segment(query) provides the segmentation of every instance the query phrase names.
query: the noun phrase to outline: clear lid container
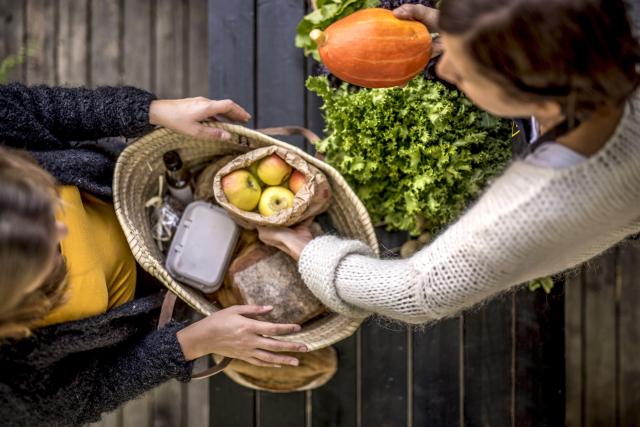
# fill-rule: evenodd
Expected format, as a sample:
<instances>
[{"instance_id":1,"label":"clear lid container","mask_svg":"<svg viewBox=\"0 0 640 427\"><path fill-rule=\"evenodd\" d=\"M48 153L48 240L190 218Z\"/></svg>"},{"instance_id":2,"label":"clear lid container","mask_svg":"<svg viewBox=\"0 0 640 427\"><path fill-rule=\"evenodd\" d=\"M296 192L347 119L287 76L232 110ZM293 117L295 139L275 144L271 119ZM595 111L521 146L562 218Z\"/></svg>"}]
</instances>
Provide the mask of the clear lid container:
<instances>
[{"instance_id":1,"label":"clear lid container","mask_svg":"<svg viewBox=\"0 0 640 427\"><path fill-rule=\"evenodd\" d=\"M168 272L177 280L208 293L216 291L221 285L239 236L239 227L228 216L225 210L212 204L202 201L196 201L187 206L178 226L176 233L170 246L165 266Z\"/></svg>"}]
</instances>

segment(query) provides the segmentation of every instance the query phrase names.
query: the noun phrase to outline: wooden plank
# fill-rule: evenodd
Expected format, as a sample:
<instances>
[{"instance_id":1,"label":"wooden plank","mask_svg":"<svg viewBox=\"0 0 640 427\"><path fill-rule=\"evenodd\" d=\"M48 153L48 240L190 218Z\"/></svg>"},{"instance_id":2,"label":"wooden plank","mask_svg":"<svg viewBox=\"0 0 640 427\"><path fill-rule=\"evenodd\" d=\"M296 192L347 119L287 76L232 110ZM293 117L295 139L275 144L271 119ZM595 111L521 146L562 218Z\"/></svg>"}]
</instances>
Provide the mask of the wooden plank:
<instances>
[{"instance_id":1,"label":"wooden plank","mask_svg":"<svg viewBox=\"0 0 640 427\"><path fill-rule=\"evenodd\" d=\"M255 424L255 392L252 390L239 385L231 380L223 373L211 377L210 382L210 427L253 427Z\"/></svg>"},{"instance_id":2,"label":"wooden plank","mask_svg":"<svg viewBox=\"0 0 640 427\"><path fill-rule=\"evenodd\" d=\"M209 42L209 98L214 99L232 99L253 115L255 110L254 105L254 41L255 31L254 0L209 0L208 14ZM256 418L256 393L235 383L223 374L210 378L210 411L212 415L209 422L212 427L227 426L249 427L254 425ZM248 124L253 127L254 118Z\"/></svg>"},{"instance_id":3,"label":"wooden plank","mask_svg":"<svg viewBox=\"0 0 640 427\"><path fill-rule=\"evenodd\" d=\"M209 42L209 98L214 99L231 99L240 105L253 115L255 111L254 104L254 41L255 31L254 0L209 0L208 14ZM210 383L210 426L215 427L252 427L256 420L256 395L254 391L238 385L222 373L211 378ZM253 127L254 118L248 124Z\"/></svg>"},{"instance_id":4,"label":"wooden plank","mask_svg":"<svg viewBox=\"0 0 640 427\"><path fill-rule=\"evenodd\" d=\"M295 46L296 29L305 12L305 0L257 0L257 113L257 126L262 128L288 125L305 126L305 90L304 83L306 72L303 51ZM279 138L300 148L305 149L305 141L301 136L279 137Z\"/></svg>"},{"instance_id":5,"label":"wooden plank","mask_svg":"<svg viewBox=\"0 0 640 427\"><path fill-rule=\"evenodd\" d=\"M209 382L205 379L200 380L193 380L186 385L186 426L191 427L209 427ZM207 356L198 359L194 364L194 374L208 369L211 357ZM204 316L194 311L191 313L191 322L194 323L204 318Z\"/></svg>"},{"instance_id":6,"label":"wooden plank","mask_svg":"<svg viewBox=\"0 0 640 427\"><path fill-rule=\"evenodd\" d=\"M209 0L209 90L211 99L231 99L242 107L253 116L255 115L255 66L254 53L255 23L254 0ZM255 126L255 117L248 122L249 127Z\"/></svg>"},{"instance_id":7,"label":"wooden plank","mask_svg":"<svg viewBox=\"0 0 640 427\"><path fill-rule=\"evenodd\" d=\"M564 305L563 282L557 280L551 294L547 295L542 289L531 291L527 287L520 289L516 295L516 311L515 402L514 425L521 426L563 425L564 420L565 399L564 324Z\"/></svg>"},{"instance_id":8,"label":"wooden plank","mask_svg":"<svg viewBox=\"0 0 640 427\"><path fill-rule=\"evenodd\" d=\"M469 313L465 317L465 343L464 366L465 376L464 417L468 426L511 426L512 382L512 295L506 294L492 301L480 309Z\"/></svg>"},{"instance_id":9,"label":"wooden plank","mask_svg":"<svg viewBox=\"0 0 640 427\"><path fill-rule=\"evenodd\" d=\"M122 76L119 75L120 62L119 35L120 4L119 0L91 0L91 61L90 84L94 87L105 85L117 85L121 80Z\"/></svg>"},{"instance_id":10,"label":"wooden plank","mask_svg":"<svg viewBox=\"0 0 640 427\"><path fill-rule=\"evenodd\" d=\"M189 10L188 41L189 69L188 80L189 86L187 95L190 97L200 96L209 97L209 72L208 68L209 62L208 39L208 0L189 0Z\"/></svg>"},{"instance_id":11,"label":"wooden plank","mask_svg":"<svg viewBox=\"0 0 640 427\"><path fill-rule=\"evenodd\" d=\"M152 49L152 31L151 29L153 17L151 0L138 0L134 1L127 1L124 5L124 41L123 52L124 69L123 84L130 85L152 92L151 77L151 69L156 65L151 61Z\"/></svg>"},{"instance_id":12,"label":"wooden plank","mask_svg":"<svg viewBox=\"0 0 640 427\"><path fill-rule=\"evenodd\" d=\"M402 426L407 425L407 351L407 332L405 327L397 325L388 329L382 327L370 321L362 327L362 342L361 346L362 356L362 376L361 380L362 404L362 426ZM376 233L382 249L401 245L406 239L408 235L404 232L388 232L380 228L376 228Z\"/></svg>"},{"instance_id":13,"label":"wooden plank","mask_svg":"<svg viewBox=\"0 0 640 427\"><path fill-rule=\"evenodd\" d=\"M25 28L24 24L25 18L25 7L26 3L13 0L0 0L0 61L11 55L19 55L24 44ZM23 64L18 64L7 76L8 81L24 81L25 76Z\"/></svg>"},{"instance_id":14,"label":"wooden plank","mask_svg":"<svg viewBox=\"0 0 640 427\"><path fill-rule=\"evenodd\" d=\"M153 391L150 391L142 397L128 402L122 407L123 419L122 427L153 427L154 396Z\"/></svg>"},{"instance_id":15,"label":"wooden plank","mask_svg":"<svg viewBox=\"0 0 640 427\"><path fill-rule=\"evenodd\" d=\"M584 291L584 274L582 268L577 274L573 274L566 278L564 290L565 294L565 363L566 375L565 426L570 427L581 427L583 423L583 371L584 367L583 352L583 343Z\"/></svg>"},{"instance_id":16,"label":"wooden plank","mask_svg":"<svg viewBox=\"0 0 640 427\"><path fill-rule=\"evenodd\" d=\"M621 426L627 427L640 425L640 357L640 313L638 307L640 307L640 247L637 242L629 242L622 247L620 253L620 274L619 278L620 288L620 371L620 416Z\"/></svg>"},{"instance_id":17,"label":"wooden plank","mask_svg":"<svg viewBox=\"0 0 640 427\"><path fill-rule=\"evenodd\" d=\"M256 9L257 45L257 72L254 78L257 82L255 102L257 106L254 121L257 127L267 127L287 125L303 126L305 118L304 109L304 67L301 53L291 41L295 38L295 28L304 14L304 2L299 0L277 1L257 1ZM261 392L259 402L259 423L261 427L305 425L305 393L300 392L284 394ZM289 137L284 139L304 149L304 143L302 137Z\"/></svg>"},{"instance_id":18,"label":"wooden plank","mask_svg":"<svg viewBox=\"0 0 640 427\"><path fill-rule=\"evenodd\" d=\"M176 380L172 380L163 384L154 390L154 427L175 427L182 426L183 412L183 388L181 383Z\"/></svg>"},{"instance_id":19,"label":"wooden plank","mask_svg":"<svg viewBox=\"0 0 640 427\"><path fill-rule=\"evenodd\" d=\"M174 99L183 98L187 92L187 77L185 73L188 66L184 61L186 56L185 47L185 2L181 0L157 0L156 38L156 63L157 83L156 92L160 98Z\"/></svg>"},{"instance_id":20,"label":"wooden plank","mask_svg":"<svg viewBox=\"0 0 640 427\"><path fill-rule=\"evenodd\" d=\"M587 315L585 319L585 371L586 375L584 405L585 416L584 425L589 426L616 425L616 301L615 297L616 259L615 253L611 251L598 259L593 264L586 272L585 280L586 290L585 308Z\"/></svg>"},{"instance_id":21,"label":"wooden plank","mask_svg":"<svg viewBox=\"0 0 640 427\"><path fill-rule=\"evenodd\" d=\"M414 332L413 363L413 400L414 426L452 426L458 424L460 417L460 362L459 358L460 346L460 318L455 318L442 321L422 332Z\"/></svg>"},{"instance_id":22,"label":"wooden plank","mask_svg":"<svg viewBox=\"0 0 640 427\"><path fill-rule=\"evenodd\" d=\"M88 82L89 72L88 51L89 47L88 42L88 11L89 5L88 0L59 0L59 36L57 56L59 83L63 85L78 86L86 85Z\"/></svg>"},{"instance_id":23,"label":"wooden plank","mask_svg":"<svg viewBox=\"0 0 640 427\"><path fill-rule=\"evenodd\" d=\"M312 426L317 427L356 427L356 394L357 380L356 376L357 366L357 341L355 335L333 345L338 352L339 362L339 368L336 374L326 385L313 391L312 398Z\"/></svg>"},{"instance_id":24,"label":"wooden plank","mask_svg":"<svg viewBox=\"0 0 640 427\"><path fill-rule=\"evenodd\" d=\"M55 35L56 31L55 26L56 21L55 16L56 11L55 7L56 3L49 0L29 0L27 3L27 21L28 25L27 38L27 46L34 48L34 55L27 60L26 80L29 85L45 83L52 85L56 84L56 69L55 65L56 57L55 52L56 48L55 39Z\"/></svg>"},{"instance_id":25,"label":"wooden plank","mask_svg":"<svg viewBox=\"0 0 640 427\"><path fill-rule=\"evenodd\" d=\"M259 427L305 426L305 392L281 393L260 392L260 404Z\"/></svg>"},{"instance_id":26,"label":"wooden plank","mask_svg":"<svg viewBox=\"0 0 640 427\"><path fill-rule=\"evenodd\" d=\"M184 24L183 19L184 5L182 0L157 0L156 41L156 62L157 84L155 91L159 98L170 99L177 99L182 98L186 95L185 85L184 40Z\"/></svg>"},{"instance_id":27,"label":"wooden plank","mask_svg":"<svg viewBox=\"0 0 640 427\"><path fill-rule=\"evenodd\" d=\"M407 425L407 347L407 333L406 328L402 326L386 329L374 323L367 323L362 330L362 352L363 356L362 365L362 426L377 426L394 427Z\"/></svg>"}]
</instances>

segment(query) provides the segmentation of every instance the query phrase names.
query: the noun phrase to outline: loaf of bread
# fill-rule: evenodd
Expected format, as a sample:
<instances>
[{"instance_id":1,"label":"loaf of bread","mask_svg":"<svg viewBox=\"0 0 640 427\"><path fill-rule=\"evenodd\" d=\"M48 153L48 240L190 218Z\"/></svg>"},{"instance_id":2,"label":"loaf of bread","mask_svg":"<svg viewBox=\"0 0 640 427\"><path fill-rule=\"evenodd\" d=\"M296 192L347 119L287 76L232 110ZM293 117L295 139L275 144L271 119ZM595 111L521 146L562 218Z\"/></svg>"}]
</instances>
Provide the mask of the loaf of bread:
<instances>
[{"instance_id":1,"label":"loaf of bread","mask_svg":"<svg viewBox=\"0 0 640 427\"><path fill-rule=\"evenodd\" d=\"M297 262L284 252L272 247L261 244L252 248L232 262L229 269L229 275L231 286L238 302L242 304L270 305L274 307L273 311L258 318L261 320L276 323L284 323L301 324L323 313L324 309L320 301L307 288L298 272Z\"/></svg>"}]
</instances>

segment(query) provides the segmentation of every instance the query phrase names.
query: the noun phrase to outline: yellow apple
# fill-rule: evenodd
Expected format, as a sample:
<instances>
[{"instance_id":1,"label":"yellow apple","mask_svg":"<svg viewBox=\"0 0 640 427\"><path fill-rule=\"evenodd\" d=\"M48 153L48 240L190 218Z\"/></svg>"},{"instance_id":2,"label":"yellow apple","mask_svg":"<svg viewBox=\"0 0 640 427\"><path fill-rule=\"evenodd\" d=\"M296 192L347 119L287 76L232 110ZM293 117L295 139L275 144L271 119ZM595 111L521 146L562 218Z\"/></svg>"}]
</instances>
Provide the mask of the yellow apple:
<instances>
[{"instance_id":1,"label":"yellow apple","mask_svg":"<svg viewBox=\"0 0 640 427\"><path fill-rule=\"evenodd\" d=\"M221 182L223 191L229 202L240 209L247 211L251 211L255 209L259 202L262 191L257 179L251 173L244 169L240 169L233 172L222 178Z\"/></svg>"},{"instance_id":2,"label":"yellow apple","mask_svg":"<svg viewBox=\"0 0 640 427\"><path fill-rule=\"evenodd\" d=\"M264 216L270 216L282 210L287 209L292 207L294 198L294 194L289 190L280 186L268 187L264 192L263 192L259 202L258 209L260 214Z\"/></svg>"},{"instance_id":3,"label":"yellow apple","mask_svg":"<svg viewBox=\"0 0 640 427\"><path fill-rule=\"evenodd\" d=\"M288 179L292 171L292 167L277 155L274 153L260 160L257 169L257 175L260 180L266 184L272 186L278 186Z\"/></svg>"},{"instance_id":4,"label":"yellow apple","mask_svg":"<svg viewBox=\"0 0 640 427\"><path fill-rule=\"evenodd\" d=\"M305 185L307 184L307 180L304 174L297 170L295 170L291 176L290 180L289 181L289 187L291 191L295 194Z\"/></svg>"},{"instance_id":5,"label":"yellow apple","mask_svg":"<svg viewBox=\"0 0 640 427\"><path fill-rule=\"evenodd\" d=\"M248 168L249 172L256 178L258 182L261 187L265 185L264 184L260 179L258 176L257 171L259 161L255 161L257 162L253 162Z\"/></svg>"}]
</instances>

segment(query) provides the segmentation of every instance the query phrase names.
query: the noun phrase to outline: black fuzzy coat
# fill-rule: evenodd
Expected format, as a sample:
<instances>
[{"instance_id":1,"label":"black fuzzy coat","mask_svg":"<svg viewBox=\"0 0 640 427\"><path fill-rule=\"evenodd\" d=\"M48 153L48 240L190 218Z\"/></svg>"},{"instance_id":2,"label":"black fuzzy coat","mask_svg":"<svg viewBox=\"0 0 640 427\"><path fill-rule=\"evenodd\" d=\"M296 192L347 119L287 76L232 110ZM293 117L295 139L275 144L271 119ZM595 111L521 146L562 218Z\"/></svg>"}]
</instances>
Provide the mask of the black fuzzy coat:
<instances>
[{"instance_id":1,"label":"black fuzzy coat","mask_svg":"<svg viewBox=\"0 0 640 427\"><path fill-rule=\"evenodd\" d=\"M175 334L184 326L173 320L159 331L155 330L164 292L124 304L106 314L38 329L28 339L0 341L0 426L79 426L100 420L102 414L112 411L122 404L173 378L183 381L190 380L193 364L185 360ZM118 141L94 141L109 137L136 137L153 129L148 122L148 108L155 95L132 87L104 87L93 90L78 88L27 87L14 83L0 86L0 141L9 146L26 148L40 164L63 184L73 185L106 199L111 198L111 185L115 161L122 146Z\"/></svg>"}]
</instances>

